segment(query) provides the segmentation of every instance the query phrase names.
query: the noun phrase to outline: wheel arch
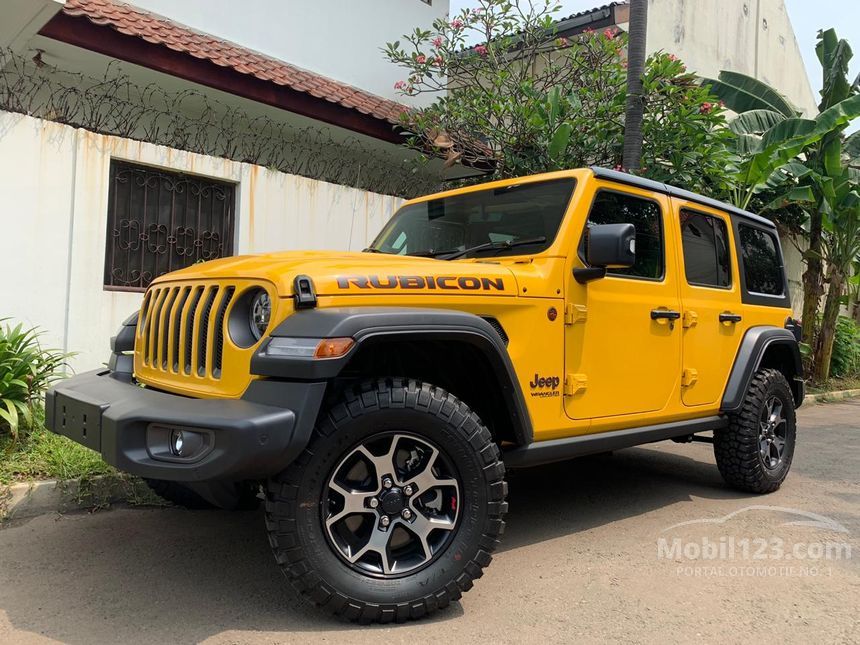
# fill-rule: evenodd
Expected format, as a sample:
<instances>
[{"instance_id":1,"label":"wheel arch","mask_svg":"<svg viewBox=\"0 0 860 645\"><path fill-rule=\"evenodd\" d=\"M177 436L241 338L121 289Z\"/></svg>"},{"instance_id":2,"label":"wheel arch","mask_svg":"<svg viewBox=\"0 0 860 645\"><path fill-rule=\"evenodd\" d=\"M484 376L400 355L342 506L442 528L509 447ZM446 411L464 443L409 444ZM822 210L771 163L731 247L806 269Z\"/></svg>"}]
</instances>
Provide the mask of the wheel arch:
<instances>
[{"instance_id":1,"label":"wheel arch","mask_svg":"<svg viewBox=\"0 0 860 645\"><path fill-rule=\"evenodd\" d=\"M745 394L755 373L761 368L773 368L778 370L784 375L790 386L796 408L802 404L804 395L803 372L802 361L797 340L789 330L776 327L756 326L747 331L741 343L725 390L720 408L722 412L731 413L736 412L741 408Z\"/></svg>"},{"instance_id":2,"label":"wheel arch","mask_svg":"<svg viewBox=\"0 0 860 645\"><path fill-rule=\"evenodd\" d=\"M352 337L356 344L345 356L338 359L316 360L266 356L266 342L252 359L251 370L254 374L279 378L326 380L333 387L363 378L373 378L386 376L416 378L447 389L470 405L490 428L497 440L524 446L532 442L532 426L524 398L504 341L493 325L477 315L455 310L397 307L351 307L347 308L322 308L296 312L273 330L271 337L290 337L323 338Z\"/></svg>"}]
</instances>

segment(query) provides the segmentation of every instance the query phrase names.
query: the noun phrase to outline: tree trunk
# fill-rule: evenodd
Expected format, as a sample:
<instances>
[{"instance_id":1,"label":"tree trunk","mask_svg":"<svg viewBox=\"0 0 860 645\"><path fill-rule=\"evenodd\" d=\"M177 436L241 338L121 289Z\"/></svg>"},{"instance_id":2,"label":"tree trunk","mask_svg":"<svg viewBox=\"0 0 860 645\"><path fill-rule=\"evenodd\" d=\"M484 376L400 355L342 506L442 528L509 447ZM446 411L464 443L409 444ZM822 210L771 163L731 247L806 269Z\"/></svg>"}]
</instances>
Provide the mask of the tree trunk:
<instances>
[{"instance_id":1,"label":"tree trunk","mask_svg":"<svg viewBox=\"0 0 860 645\"><path fill-rule=\"evenodd\" d=\"M823 265L821 258L822 236L822 215L818 212L811 212L810 217L809 247L803 257L807 267L803 275L803 299L802 320L804 335L804 341L812 348L817 347L818 333L818 319L817 315L822 297L824 292Z\"/></svg>"},{"instance_id":2,"label":"tree trunk","mask_svg":"<svg viewBox=\"0 0 860 645\"><path fill-rule=\"evenodd\" d=\"M845 283L845 272L834 266L830 271L828 290L821 326L815 350L814 381L823 382L829 378L831 361L837 320L840 309L840 300Z\"/></svg>"},{"instance_id":3,"label":"tree trunk","mask_svg":"<svg viewBox=\"0 0 860 645\"><path fill-rule=\"evenodd\" d=\"M627 88L622 167L628 171L638 170L640 166L642 146L642 126L644 107L642 97L642 79L644 72L646 55L647 7L648 0L630 0L630 11L628 53Z\"/></svg>"}]
</instances>

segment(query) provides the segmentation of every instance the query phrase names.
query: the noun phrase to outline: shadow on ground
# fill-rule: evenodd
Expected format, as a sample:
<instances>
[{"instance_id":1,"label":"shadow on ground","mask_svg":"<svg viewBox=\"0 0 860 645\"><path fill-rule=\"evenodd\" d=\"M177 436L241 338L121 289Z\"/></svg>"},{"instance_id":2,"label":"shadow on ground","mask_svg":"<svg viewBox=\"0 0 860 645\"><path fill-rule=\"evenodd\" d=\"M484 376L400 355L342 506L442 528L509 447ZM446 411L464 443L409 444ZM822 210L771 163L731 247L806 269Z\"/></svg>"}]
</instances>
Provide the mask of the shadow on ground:
<instances>
[{"instance_id":1,"label":"shadow on ground","mask_svg":"<svg viewBox=\"0 0 860 645\"><path fill-rule=\"evenodd\" d=\"M260 512L194 512L177 509L119 509L90 516L44 517L0 531L0 605L12 627L71 643L177 640L198 641L227 630L300 631L333 631L353 629L351 625L330 618L297 598L273 562ZM619 519L635 516L694 496L725 499L739 496L723 486L713 462L650 449L631 450L511 473L510 511L502 551L533 544ZM429 620L443 622L462 615L462 607L458 603ZM15 540L15 558L11 560L5 543Z\"/></svg>"},{"instance_id":2,"label":"shadow on ground","mask_svg":"<svg viewBox=\"0 0 860 645\"><path fill-rule=\"evenodd\" d=\"M356 629L351 625L332 619L298 599L275 566L265 534L261 513L193 512L177 509L119 509L87 516L44 517L0 530L0 641L9 627L70 643L199 641L225 631L304 632L336 632ZM697 498L708 500L750 499L725 487L715 466L710 445L676 446L668 443L510 473L510 511L501 552L566 536ZM860 403L827 409L809 408L794 467L802 476L824 482L856 475L858 462L856 418ZM464 614L457 603L425 622L446 622Z\"/></svg>"}]
</instances>

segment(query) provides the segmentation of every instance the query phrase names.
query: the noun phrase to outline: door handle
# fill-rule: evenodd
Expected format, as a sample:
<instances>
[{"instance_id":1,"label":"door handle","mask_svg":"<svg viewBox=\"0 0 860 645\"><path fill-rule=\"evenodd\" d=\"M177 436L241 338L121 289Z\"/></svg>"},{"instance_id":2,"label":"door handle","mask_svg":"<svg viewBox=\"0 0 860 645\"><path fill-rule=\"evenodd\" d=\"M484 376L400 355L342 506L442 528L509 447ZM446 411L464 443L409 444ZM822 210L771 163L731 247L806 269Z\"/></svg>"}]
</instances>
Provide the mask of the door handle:
<instances>
[{"instance_id":1,"label":"door handle","mask_svg":"<svg viewBox=\"0 0 860 645\"><path fill-rule=\"evenodd\" d=\"M724 312L719 314L719 323L736 323L742 321L742 315L736 314L729 312Z\"/></svg>"},{"instance_id":2,"label":"door handle","mask_svg":"<svg viewBox=\"0 0 860 645\"><path fill-rule=\"evenodd\" d=\"M653 309L650 313L651 320L666 319L672 321L680 319L681 313L677 311L664 309Z\"/></svg>"}]
</instances>

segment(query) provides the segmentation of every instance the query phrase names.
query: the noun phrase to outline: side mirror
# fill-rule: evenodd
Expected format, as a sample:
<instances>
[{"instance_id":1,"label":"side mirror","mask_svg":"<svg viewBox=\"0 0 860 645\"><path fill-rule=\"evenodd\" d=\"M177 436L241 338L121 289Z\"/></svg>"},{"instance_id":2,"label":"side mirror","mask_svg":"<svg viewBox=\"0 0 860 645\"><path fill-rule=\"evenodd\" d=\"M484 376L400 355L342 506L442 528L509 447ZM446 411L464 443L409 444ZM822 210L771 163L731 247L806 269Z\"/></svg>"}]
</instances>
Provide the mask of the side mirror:
<instances>
[{"instance_id":1,"label":"side mirror","mask_svg":"<svg viewBox=\"0 0 860 645\"><path fill-rule=\"evenodd\" d=\"M629 268L635 264L635 226L630 223L611 224L592 225L588 228L585 251L586 261L590 267L574 269L574 276L577 281L583 284L589 281L605 277L607 268Z\"/></svg>"}]
</instances>

